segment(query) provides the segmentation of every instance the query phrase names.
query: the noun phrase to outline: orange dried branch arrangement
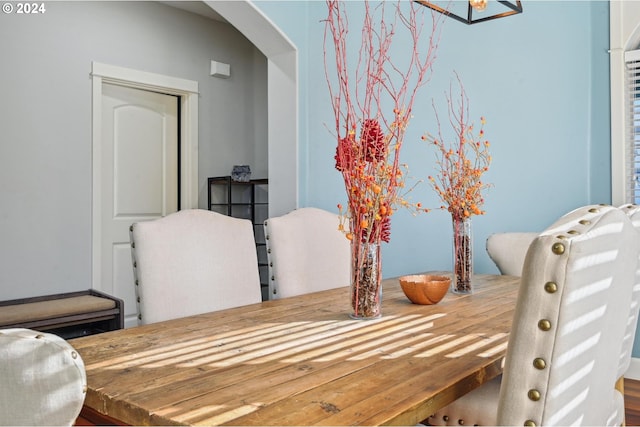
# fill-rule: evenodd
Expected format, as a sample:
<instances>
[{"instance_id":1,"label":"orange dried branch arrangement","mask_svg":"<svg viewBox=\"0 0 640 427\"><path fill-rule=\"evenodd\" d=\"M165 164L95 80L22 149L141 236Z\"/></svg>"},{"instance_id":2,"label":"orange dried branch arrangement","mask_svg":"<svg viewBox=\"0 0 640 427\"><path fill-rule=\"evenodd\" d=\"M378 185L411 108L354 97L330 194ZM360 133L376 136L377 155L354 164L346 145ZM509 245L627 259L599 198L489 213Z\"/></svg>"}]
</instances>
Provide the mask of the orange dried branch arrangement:
<instances>
[{"instance_id":1,"label":"orange dried branch arrangement","mask_svg":"<svg viewBox=\"0 0 640 427\"><path fill-rule=\"evenodd\" d=\"M385 1L372 9L368 1L358 2L365 9L361 33L361 44L357 55L347 50L348 22L344 4L336 0L327 0L328 12L325 29L325 71L334 113L337 144L335 159L337 170L342 174L348 201L346 211L339 205L343 222L341 227L351 241L371 243L390 240L390 217L399 206L423 210L420 204L410 204L403 198L408 166L400 163L400 153L416 93L427 81L435 57L439 24L442 18L432 13L432 30L430 36L422 37L422 24L419 19L425 8L418 9L413 2L397 2L392 24L388 22L389 15L385 14ZM402 28L409 32L411 44L403 51L410 55L403 62L407 66L404 71L391 60L391 47L396 31ZM335 82L330 77L327 45L332 42L335 55ZM402 13L402 5L410 11ZM420 42L429 43L423 49Z\"/></svg>"},{"instance_id":2,"label":"orange dried branch arrangement","mask_svg":"<svg viewBox=\"0 0 640 427\"><path fill-rule=\"evenodd\" d=\"M441 130L441 126L437 113L438 133L437 138L429 134L424 135L422 139L431 143L436 149L436 155L439 171L437 175L428 177L430 183L444 204L441 208L450 212L454 221L460 221L475 215L481 215L486 212L482 209L484 202L482 192L492 185L483 182L481 178L484 173L488 171L492 158L489 152L490 142L486 140L484 131L485 119L481 117L481 125L478 134L474 134L474 125L469 123L468 98L458 76L460 88L459 102L455 106L450 96L448 98L449 121L455 132L455 140L449 144L445 143Z\"/></svg>"},{"instance_id":3,"label":"orange dried branch arrangement","mask_svg":"<svg viewBox=\"0 0 640 427\"><path fill-rule=\"evenodd\" d=\"M339 205L341 221L340 227L351 241L351 294L352 318L373 318L381 315L381 272L380 241L389 242L391 217L396 209L403 206L421 211L421 205L408 203L404 197L407 166L400 163L400 153L416 93L427 81L435 57L437 28L442 15L431 14L433 26L430 37L421 37L422 24L414 2L398 1L393 14L385 14L385 0L372 10L368 1L352 2L349 7L364 7L364 16L361 32L361 44L357 53L348 51L348 22L344 3L337 0L326 0L328 9L325 31L325 72L335 118L335 135L337 140L335 168L342 174L348 201L346 211ZM395 52L409 54L403 63L407 67L402 69L391 58L392 41L400 28L408 31L410 44ZM330 76L327 46L332 41L335 57L335 83ZM423 51L419 43L423 41L429 43ZM401 7L409 9L408 14L403 14ZM425 8L419 8L423 15Z\"/></svg>"}]
</instances>

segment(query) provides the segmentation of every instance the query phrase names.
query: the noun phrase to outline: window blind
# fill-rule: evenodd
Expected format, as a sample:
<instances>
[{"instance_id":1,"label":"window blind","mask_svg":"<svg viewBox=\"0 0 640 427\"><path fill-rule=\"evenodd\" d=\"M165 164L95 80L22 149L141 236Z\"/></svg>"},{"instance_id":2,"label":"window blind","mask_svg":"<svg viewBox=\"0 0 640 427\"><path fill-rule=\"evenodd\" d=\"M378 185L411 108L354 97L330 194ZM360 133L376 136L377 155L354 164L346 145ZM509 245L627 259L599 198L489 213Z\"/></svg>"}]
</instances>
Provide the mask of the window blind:
<instances>
[{"instance_id":1,"label":"window blind","mask_svg":"<svg viewBox=\"0 0 640 427\"><path fill-rule=\"evenodd\" d=\"M640 203L640 50L634 50L625 52L626 75L625 78L625 105L626 115L625 122L626 126L625 133L625 180L626 184L625 198L627 202L636 203Z\"/></svg>"}]
</instances>

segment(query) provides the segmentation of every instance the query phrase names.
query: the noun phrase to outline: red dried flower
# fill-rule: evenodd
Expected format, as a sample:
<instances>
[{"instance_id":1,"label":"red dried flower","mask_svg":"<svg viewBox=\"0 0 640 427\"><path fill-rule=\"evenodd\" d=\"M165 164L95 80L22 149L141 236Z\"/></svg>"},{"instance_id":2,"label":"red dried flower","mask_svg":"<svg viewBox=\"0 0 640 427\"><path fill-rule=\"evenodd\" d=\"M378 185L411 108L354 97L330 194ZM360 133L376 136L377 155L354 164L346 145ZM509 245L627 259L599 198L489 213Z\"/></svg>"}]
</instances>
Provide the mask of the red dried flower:
<instances>
[{"instance_id":1,"label":"red dried flower","mask_svg":"<svg viewBox=\"0 0 640 427\"><path fill-rule=\"evenodd\" d=\"M365 160L369 162L378 161L383 161L386 157L386 150L384 134L382 131L378 120L372 119L365 119L362 126L361 142L363 143L365 150Z\"/></svg>"},{"instance_id":2,"label":"red dried flower","mask_svg":"<svg viewBox=\"0 0 640 427\"><path fill-rule=\"evenodd\" d=\"M335 168L339 171L351 170L354 158L354 138L352 134L344 138L340 138L336 147L336 153L334 157L336 162Z\"/></svg>"},{"instance_id":3,"label":"red dried flower","mask_svg":"<svg viewBox=\"0 0 640 427\"><path fill-rule=\"evenodd\" d=\"M391 219L388 215L379 220L374 222L372 227L372 231L368 238L369 239L368 243L375 243L375 237L377 234L379 229L380 236L380 240L389 243L391 236ZM362 234L362 242L367 244L367 238L366 234Z\"/></svg>"},{"instance_id":4,"label":"red dried flower","mask_svg":"<svg viewBox=\"0 0 640 427\"><path fill-rule=\"evenodd\" d=\"M390 241L391 233L391 222L390 217L387 216L382 219L381 224L381 240L388 243Z\"/></svg>"}]
</instances>

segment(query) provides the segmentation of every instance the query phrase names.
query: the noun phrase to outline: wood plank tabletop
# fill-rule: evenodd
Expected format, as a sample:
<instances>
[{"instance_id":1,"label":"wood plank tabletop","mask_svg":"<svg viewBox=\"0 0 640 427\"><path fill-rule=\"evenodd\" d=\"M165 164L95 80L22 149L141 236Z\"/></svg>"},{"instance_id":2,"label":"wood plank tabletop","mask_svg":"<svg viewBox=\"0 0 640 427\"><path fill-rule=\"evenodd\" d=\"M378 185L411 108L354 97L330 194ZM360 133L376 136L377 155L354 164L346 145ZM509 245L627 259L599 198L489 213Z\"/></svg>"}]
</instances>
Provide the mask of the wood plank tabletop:
<instances>
[{"instance_id":1,"label":"wood plank tabletop","mask_svg":"<svg viewBox=\"0 0 640 427\"><path fill-rule=\"evenodd\" d=\"M130 425L414 425L453 400L499 374L510 330L520 278L510 276L476 275L474 281L475 293L468 295L447 294L437 305L413 305L404 295L396 279L386 279L383 284L383 316L375 320L354 320L349 318L349 288L341 288L75 339L70 341L83 358L87 372L88 389L85 406Z\"/></svg>"}]
</instances>

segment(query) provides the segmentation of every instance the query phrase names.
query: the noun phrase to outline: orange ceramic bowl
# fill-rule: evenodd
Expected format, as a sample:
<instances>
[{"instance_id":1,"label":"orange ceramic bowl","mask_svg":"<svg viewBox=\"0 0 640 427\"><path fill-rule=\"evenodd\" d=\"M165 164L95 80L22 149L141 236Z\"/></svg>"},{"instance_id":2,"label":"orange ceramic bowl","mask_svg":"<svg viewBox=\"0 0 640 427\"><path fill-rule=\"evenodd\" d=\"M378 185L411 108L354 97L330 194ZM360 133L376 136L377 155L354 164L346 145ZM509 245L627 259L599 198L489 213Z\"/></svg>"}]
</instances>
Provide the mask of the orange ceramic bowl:
<instances>
[{"instance_id":1,"label":"orange ceramic bowl","mask_svg":"<svg viewBox=\"0 0 640 427\"><path fill-rule=\"evenodd\" d=\"M448 290L451 282L450 278L446 276L430 275L409 275L398 278L403 291L409 300L414 304L427 305L436 304L444 297Z\"/></svg>"}]
</instances>

